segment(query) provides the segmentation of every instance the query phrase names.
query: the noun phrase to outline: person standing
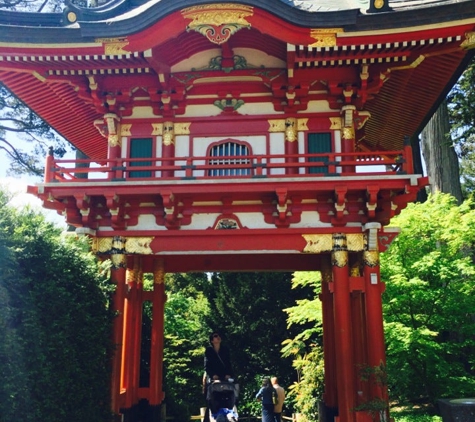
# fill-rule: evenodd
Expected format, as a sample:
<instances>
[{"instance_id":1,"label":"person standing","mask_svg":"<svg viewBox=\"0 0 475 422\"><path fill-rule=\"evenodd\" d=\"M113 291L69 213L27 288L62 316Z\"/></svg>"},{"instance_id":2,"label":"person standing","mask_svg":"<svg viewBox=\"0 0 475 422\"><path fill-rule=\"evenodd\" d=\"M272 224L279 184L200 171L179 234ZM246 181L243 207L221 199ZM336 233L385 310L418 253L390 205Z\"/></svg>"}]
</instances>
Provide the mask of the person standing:
<instances>
[{"instance_id":1,"label":"person standing","mask_svg":"<svg viewBox=\"0 0 475 422\"><path fill-rule=\"evenodd\" d=\"M277 392L272 386L269 378L264 378L260 389L256 396L257 400L261 401L262 407L262 422L274 422L274 405L277 401Z\"/></svg>"},{"instance_id":2,"label":"person standing","mask_svg":"<svg viewBox=\"0 0 475 422\"><path fill-rule=\"evenodd\" d=\"M205 349L204 360L203 391L205 396L206 406L204 422L209 422L210 418L209 416L211 407L210 399L208 396L208 389L210 384L215 381L227 381L233 378L233 371L231 363L229 350L226 346L221 344L222 339L219 332L213 331L209 337L209 346Z\"/></svg>"},{"instance_id":3,"label":"person standing","mask_svg":"<svg viewBox=\"0 0 475 422\"><path fill-rule=\"evenodd\" d=\"M278 382L278 378L276 377L272 377L271 380L273 388L276 390L277 394L277 402L274 406L273 413L274 411L274 422L281 422L281 418L283 405L285 398L285 392L284 388L279 385Z\"/></svg>"},{"instance_id":4,"label":"person standing","mask_svg":"<svg viewBox=\"0 0 475 422\"><path fill-rule=\"evenodd\" d=\"M210 381L220 380L224 381L233 378L233 371L230 358L230 353L228 348L221 344L222 339L218 332L213 332L209 337L210 346L207 347L205 351L204 362L204 369L209 383Z\"/></svg>"}]
</instances>

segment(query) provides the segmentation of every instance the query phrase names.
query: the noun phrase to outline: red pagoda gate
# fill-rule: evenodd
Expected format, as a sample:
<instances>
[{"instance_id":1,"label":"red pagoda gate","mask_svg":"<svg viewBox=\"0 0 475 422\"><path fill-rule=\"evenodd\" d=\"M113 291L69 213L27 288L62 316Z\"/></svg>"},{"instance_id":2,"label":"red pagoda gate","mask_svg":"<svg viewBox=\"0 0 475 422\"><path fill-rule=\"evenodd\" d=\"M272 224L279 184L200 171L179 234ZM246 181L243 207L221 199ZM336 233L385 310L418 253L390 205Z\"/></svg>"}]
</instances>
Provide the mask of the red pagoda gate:
<instances>
[{"instance_id":1,"label":"red pagoda gate","mask_svg":"<svg viewBox=\"0 0 475 422\"><path fill-rule=\"evenodd\" d=\"M323 420L343 422L371 421L370 415L362 409L366 403L387 401L387 391L374 378L364 382L357 369L364 366L377 370L385 361L381 295L385 288L379 273L379 255L398 233L386 226L429 181L414 169L412 145L417 145L417 135L472 56L475 41L475 1L431 1L419 2L376 0L255 1L115 0L88 9L69 3L62 14L0 12L0 81L89 158L64 161L48 155L44 182L29 188L48 208L58 210L79 234L92 236L95 253L112 260L112 279L116 283L114 341L119 346L114 356L111 384L112 410L127 422L140 420L133 411L141 400L149 402L149 420L158 420L164 393L162 385L164 274L168 272L209 271L321 271L324 327L325 385ZM153 309L150 379L146 387L139 385L140 321L143 301L151 301ZM143 291L143 273L154 273L154 291ZM378 420L388 420L388 410L383 408Z\"/></svg>"}]
</instances>

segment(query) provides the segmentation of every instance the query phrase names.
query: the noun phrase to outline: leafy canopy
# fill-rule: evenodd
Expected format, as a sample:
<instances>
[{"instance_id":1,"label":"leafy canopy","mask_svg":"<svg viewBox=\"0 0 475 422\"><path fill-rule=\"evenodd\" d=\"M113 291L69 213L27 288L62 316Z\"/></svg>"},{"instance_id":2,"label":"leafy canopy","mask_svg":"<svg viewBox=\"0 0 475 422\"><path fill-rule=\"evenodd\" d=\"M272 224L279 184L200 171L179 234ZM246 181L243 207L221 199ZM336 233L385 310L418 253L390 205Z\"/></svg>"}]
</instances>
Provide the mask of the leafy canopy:
<instances>
[{"instance_id":1,"label":"leafy canopy","mask_svg":"<svg viewBox=\"0 0 475 422\"><path fill-rule=\"evenodd\" d=\"M458 207L453 197L443 194L436 194L423 204L412 204L393 220L392 224L402 227L402 232L382 256L381 267L382 278L388 282L384 298L385 327L387 346L387 359L391 393L401 399L413 400L424 398L434 403L438 398L468 394L475 386L474 372L475 324L473 313L475 306L475 268L474 264L475 214L472 202L468 201Z\"/></svg>"},{"instance_id":2,"label":"leafy canopy","mask_svg":"<svg viewBox=\"0 0 475 422\"><path fill-rule=\"evenodd\" d=\"M29 209L16 210L8 205L9 196L0 190L0 339L0 378L0 421L21 420L25 422L44 420L53 422L80 421L102 422L110 419L109 388L109 359L111 350L110 337L112 314L108 309L110 285L107 279L107 267L100 266L88 251L89 246L85 239L62 237L59 230L45 220L44 216Z\"/></svg>"}]
</instances>

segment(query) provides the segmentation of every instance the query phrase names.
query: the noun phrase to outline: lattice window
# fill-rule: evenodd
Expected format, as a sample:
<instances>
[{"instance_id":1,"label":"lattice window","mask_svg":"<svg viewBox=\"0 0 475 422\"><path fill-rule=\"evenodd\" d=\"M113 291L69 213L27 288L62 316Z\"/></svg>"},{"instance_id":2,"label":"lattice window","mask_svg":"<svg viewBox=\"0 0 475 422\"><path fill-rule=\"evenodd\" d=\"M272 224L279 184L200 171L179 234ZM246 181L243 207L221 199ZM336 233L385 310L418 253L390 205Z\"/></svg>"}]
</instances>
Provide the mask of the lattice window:
<instances>
[{"instance_id":1,"label":"lattice window","mask_svg":"<svg viewBox=\"0 0 475 422\"><path fill-rule=\"evenodd\" d=\"M208 171L208 176L243 176L251 174L251 167L243 168L229 168L229 166L239 164L250 164L251 162L249 157L250 153L250 149L248 145L243 143L239 143L234 141L226 141L212 146L209 151L209 156L214 158L209 159L209 164L217 167Z\"/></svg>"}]
</instances>

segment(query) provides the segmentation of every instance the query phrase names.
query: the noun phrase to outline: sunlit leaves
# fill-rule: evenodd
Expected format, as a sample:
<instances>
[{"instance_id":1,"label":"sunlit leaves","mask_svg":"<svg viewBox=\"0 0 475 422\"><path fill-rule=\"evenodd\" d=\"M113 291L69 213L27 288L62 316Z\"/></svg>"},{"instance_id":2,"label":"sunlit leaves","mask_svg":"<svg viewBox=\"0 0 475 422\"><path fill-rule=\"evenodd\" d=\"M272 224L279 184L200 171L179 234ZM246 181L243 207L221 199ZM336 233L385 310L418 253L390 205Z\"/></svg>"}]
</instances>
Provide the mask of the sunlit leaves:
<instances>
[{"instance_id":1,"label":"sunlit leaves","mask_svg":"<svg viewBox=\"0 0 475 422\"><path fill-rule=\"evenodd\" d=\"M394 396L413 400L423 397L433 402L438 398L456 393L462 394L474 387L473 374L473 359L475 324L474 316L475 302L475 268L474 264L475 214L472 203L468 201L458 207L454 199L448 195L438 194L429 198L425 204L412 204L391 222L403 230L382 258L381 275L386 282L386 292L384 296L384 310L389 378L392 382L391 391Z\"/></svg>"}]
</instances>

